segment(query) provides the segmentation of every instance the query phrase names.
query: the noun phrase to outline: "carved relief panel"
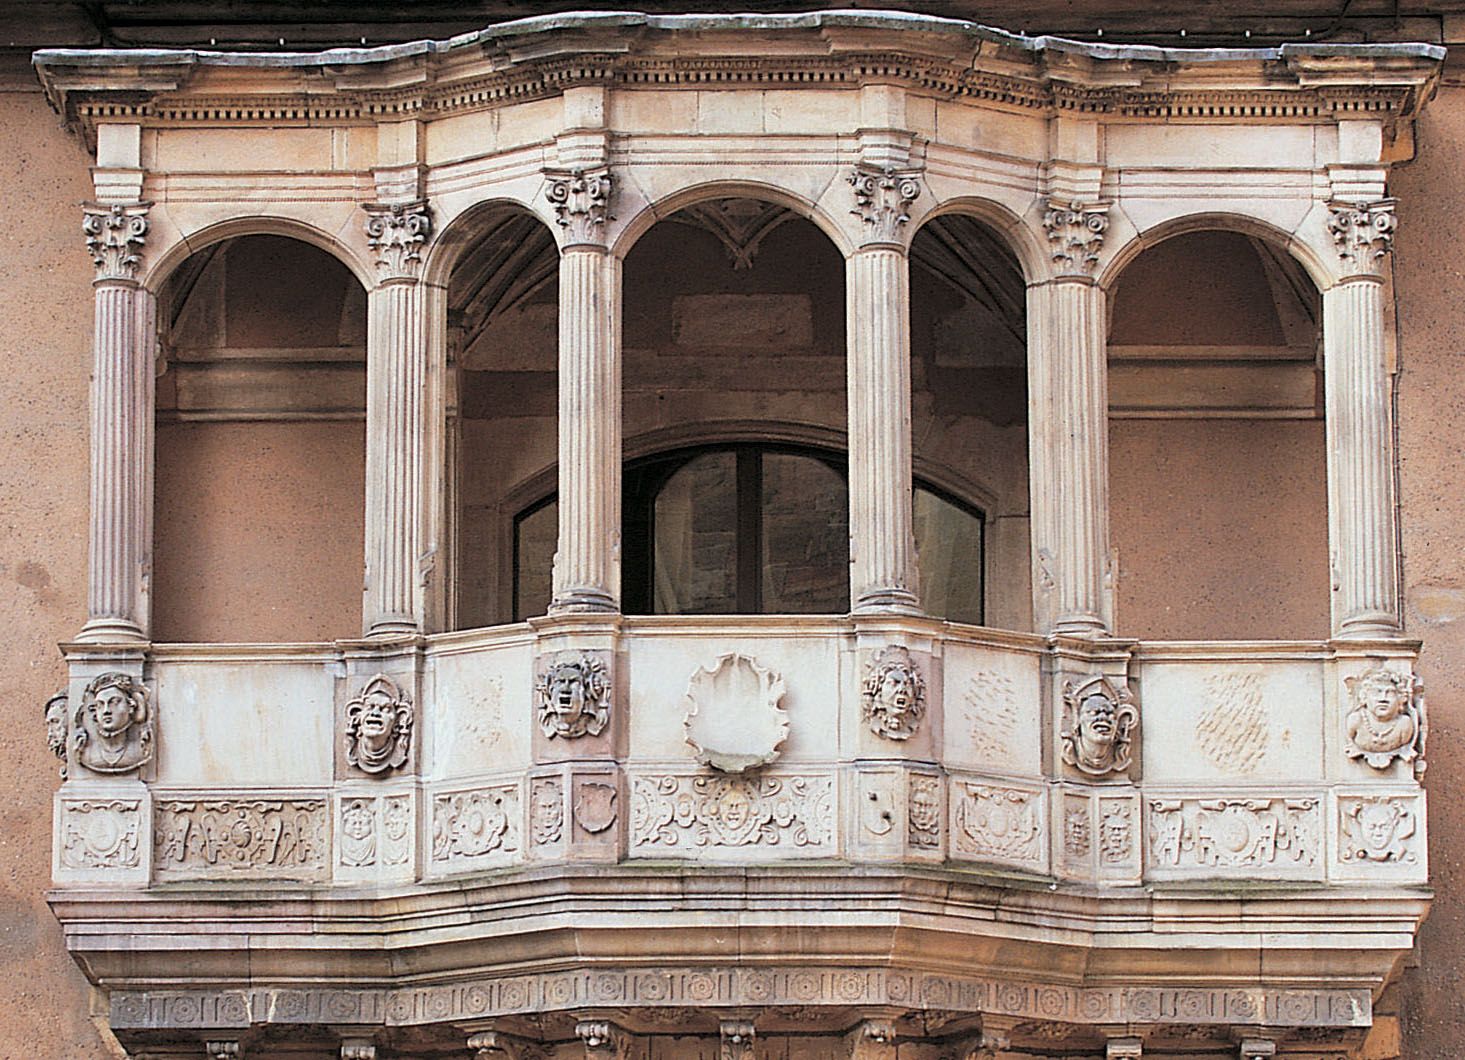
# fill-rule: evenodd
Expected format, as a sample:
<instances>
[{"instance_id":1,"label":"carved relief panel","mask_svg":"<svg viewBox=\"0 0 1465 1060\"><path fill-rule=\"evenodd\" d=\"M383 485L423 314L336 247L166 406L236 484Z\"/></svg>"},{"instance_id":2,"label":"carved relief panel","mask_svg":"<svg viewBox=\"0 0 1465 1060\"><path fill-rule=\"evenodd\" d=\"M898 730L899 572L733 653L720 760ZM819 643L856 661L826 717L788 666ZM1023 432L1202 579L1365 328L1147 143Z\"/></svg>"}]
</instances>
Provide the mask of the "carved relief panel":
<instances>
[{"instance_id":1,"label":"carved relief panel","mask_svg":"<svg viewBox=\"0 0 1465 1060\"><path fill-rule=\"evenodd\" d=\"M1138 793L1132 790L1060 788L1055 793L1054 855L1058 874L1078 879L1114 883L1138 883L1141 870L1141 813Z\"/></svg>"},{"instance_id":2,"label":"carved relief panel","mask_svg":"<svg viewBox=\"0 0 1465 1060\"><path fill-rule=\"evenodd\" d=\"M87 684L72 720L72 744L76 762L94 773L116 775L136 771L151 761L154 754L155 726L147 688L141 679L122 672L107 672L98 675Z\"/></svg>"},{"instance_id":3,"label":"carved relief panel","mask_svg":"<svg viewBox=\"0 0 1465 1060\"><path fill-rule=\"evenodd\" d=\"M81 881L124 883L146 883L148 872L146 852L150 836L144 799L103 796L82 799L61 798L57 804L57 824L53 862L54 875L58 881L72 882Z\"/></svg>"},{"instance_id":4,"label":"carved relief panel","mask_svg":"<svg viewBox=\"0 0 1465 1060\"><path fill-rule=\"evenodd\" d=\"M774 858L828 856L835 852L835 779L828 775L760 775L756 776L692 775L635 776L631 778L630 856L704 858L725 855L730 861L765 856Z\"/></svg>"},{"instance_id":5,"label":"carved relief panel","mask_svg":"<svg viewBox=\"0 0 1465 1060\"><path fill-rule=\"evenodd\" d=\"M561 652L544 661L537 675L535 686L537 724L546 738L572 740L586 736L599 736L610 724L613 690L607 656L599 652Z\"/></svg>"},{"instance_id":6,"label":"carved relief panel","mask_svg":"<svg viewBox=\"0 0 1465 1060\"><path fill-rule=\"evenodd\" d=\"M522 847L518 785L496 785L485 788L436 794L433 799L431 849L428 855L432 871L442 873L498 866L516 861Z\"/></svg>"},{"instance_id":7,"label":"carved relief panel","mask_svg":"<svg viewBox=\"0 0 1465 1060\"><path fill-rule=\"evenodd\" d=\"M1412 765L1415 775L1422 775L1428 728L1421 682L1411 673L1376 667L1345 679L1347 702L1344 724L1344 745L1346 757L1380 771L1388 771L1395 761Z\"/></svg>"},{"instance_id":8,"label":"carved relief panel","mask_svg":"<svg viewBox=\"0 0 1465 1060\"><path fill-rule=\"evenodd\" d=\"M66 767L69 699L67 692L63 691L51 697L44 703L43 712L48 750L60 761L59 774L63 780L68 776Z\"/></svg>"},{"instance_id":9,"label":"carved relief panel","mask_svg":"<svg viewBox=\"0 0 1465 1060\"><path fill-rule=\"evenodd\" d=\"M907 741L915 734L926 712L926 682L910 651L903 646L891 645L873 654L867 666L861 688L862 720L871 732L888 740Z\"/></svg>"},{"instance_id":10,"label":"carved relief panel","mask_svg":"<svg viewBox=\"0 0 1465 1060\"><path fill-rule=\"evenodd\" d=\"M1372 791L1337 795L1334 875L1354 879L1427 880L1427 860L1425 799L1422 792L1395 793Z\"/></svg>"},{"instance_id":11,"label":"carved relief panel","mask_svg":"<svg viewBox=\"0 0 1465 1060\"><path fill-rule=\"evenodd\" d=\"M1063 717L1060 732L1062 760L1079 774L1096 777L1126 774L1132 765L1139 720L1138 708L1128 687L1104 675L1097 675L1089 678L1065 681L1063 687Z\"/></svg>"},{"instance_id":12,"label":"carved relief panel","mask_svg":"<svg viewBox=\"0 0 1465 1060\"><path fill-rule=\"evenodd\" d=\"M996 862L1041 872L1047 869L1045 791L1036 787L1019 787L1001 781L952 777L950 787L950 856L954 859Z\"/></svg>"},{"instance_id":13,"label":"carved relief panel","mask_svg":"<svg viewBox=\"0 0 1465 1060\"><path fill-rule=\"evenodd\" d=\"M369 776L384 776L393 771L407 767L411 757L415 715L411 697L393 678L385 674L378 674L368 680L346 704L343 722L346 760L350 767Z\"/></svg>"},{"instance_id":14,"label":"carved relief panel","mask_svg":"<svg viewBox=\"0 0 1465 1060\"><path fill-rule=\"evenodd\" d=\"M1159 877L1235 875L1248 877L1317 878L1322 875L1322 824L1319 798L1309 796L1261 797L1204 798L1152 798L1147 801L1148 835L1147 874Z\"/></svg>"},{"instance_id":15,"label":"carved relief panel","mask_svg":"<svg viewBox=\"0 0 1465 1060\"><path fill-rule=\"evenodd\" d=\"M153 865L158 878L219 879L318 880L327 873L328 810L325 798L252 798L228 799L203 797L186 799L163 799L155 802Z\"/></svg>"},{"instance_id":16,"label":"carved relief panel","mask_svg":"<svg viewBox=\"0 0 1465 1060\"><path fill-rule=\"evenodd\" d=\"M413 796L407 792L388 794L342 794L336 798L335 876L340 879L412 878L414 873L415 813Z\"/></svg>"}]
</instances>

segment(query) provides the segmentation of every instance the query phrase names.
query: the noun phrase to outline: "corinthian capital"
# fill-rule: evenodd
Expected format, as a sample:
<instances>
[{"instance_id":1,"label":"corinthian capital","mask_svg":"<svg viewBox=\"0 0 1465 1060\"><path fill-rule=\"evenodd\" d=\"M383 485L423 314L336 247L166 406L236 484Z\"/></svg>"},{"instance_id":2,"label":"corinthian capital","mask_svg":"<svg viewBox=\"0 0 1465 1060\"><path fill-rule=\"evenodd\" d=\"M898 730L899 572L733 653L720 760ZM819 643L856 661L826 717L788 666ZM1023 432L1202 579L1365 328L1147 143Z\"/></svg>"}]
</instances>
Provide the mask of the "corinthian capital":
<instances>
[{"instance_id":1,"label":"corinthian capital","mask_svg":"<svg viewBox=\"0 0 1465 1060\"><path fill-rule=\"evenodd\" d=\"M921 188L918 170L899 170L892 167L879 168L866 165L857 165L847 178L853 189L855 206L850 212L863 220L864 244L900 243L902 227L909 222L909 207L920 194Z\"/></svg>"},{"instance_id":2,"label":"corinthian capital","mask_svg":"<svg viewBox=\"0 0 1465 1060\"><path fill-rule=\"evenodd\" d=\"M1096 270L1109 222L1108 215L1109 203L1082 204L1078 203L1062 203L1050 200L1042 222L1050 242L1052 259L1059 274L1066 276L1092 276Z\"/></svg>"},{"instance_id":3,"label":"corinthian capital","mask_svg":"<svg viewBox=\"0 0 1465 1060\"><path fill-rule=\"evenodd\" d=\"M1329 204L1328 228L1332 235L1345 275L1379 275L1384 257L1391 251L1397 221L1395 214L1396 199L1389 198L1366 204L1335 202Z\"/></svg>"},{"instance_id":4,"label":"corinthian capital","mask_svg":"<svg viewBox=\"0 0 1465 1060\"><path fill-rule=\"evenodd\" d=\"M82 226L86 247L95 265L97 280L134 280L141 263L141 252L149 227L147 216L151 203L106 205L85 204Z\"/></svg>"},{"instance_id":5,"label":"corinthian capital","mask_svg":"<svg viewBox=\"0 0 1465 1060\"><path fill-rule=\"evenodd\" d=\"M420 271L422 247L431 233L431 217L427 203L420 201L392 204L362 204L367 214L365 227L369 245L375 252L379 279L415 279Z\"/></svg>"},{"instance_id":6,"label":"corinthian capital","mask_svg":"<svg viewBox=\"0 0 1465 1060\"><path fill-rule=\"evenodd\" d=\"M545 170L545 175L549 183L545 193L556 212L558 224L566 230L566 245L601 244L603 226L607 220L614 219L609 211L613 190L612 178L609 169L601 167L593 169L579 169L568 171Z\"/></svg>"}]
</instances>

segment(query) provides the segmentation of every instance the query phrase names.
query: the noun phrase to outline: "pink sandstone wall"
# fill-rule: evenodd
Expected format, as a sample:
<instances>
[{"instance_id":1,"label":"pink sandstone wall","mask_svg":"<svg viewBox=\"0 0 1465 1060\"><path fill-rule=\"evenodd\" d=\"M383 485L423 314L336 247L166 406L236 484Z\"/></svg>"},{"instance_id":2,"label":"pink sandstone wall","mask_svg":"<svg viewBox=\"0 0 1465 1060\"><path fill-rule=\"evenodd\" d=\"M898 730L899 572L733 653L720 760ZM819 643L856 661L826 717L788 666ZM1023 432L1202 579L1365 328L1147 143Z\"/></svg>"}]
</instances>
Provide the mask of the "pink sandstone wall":
<instances>
[{"instance_id":1,"label":"pink sandstone wall","mask_svg":"<svg viewBox=\"0 0 1465 1060\"><path fill-rule=\"evenodd\" d=\"M0 264L0 289L5 295L4 371L0 373L0 611L5 617L6 648L0 655L0 762L4 763L5 793L0 810L0 1057L33 1060L93 1060L113 1056L90 1021L90 988L65 951L60 929L43 900L50 881L52 791L58 786L57 763L46 751L40 711L44 700L64 685L65 669L55 643L74 637L85 617L88 433L92 269L81 244L79 203L89 195L88 159L80 145L62 131L27 67L0 70L0 203L11 222Z\"/></svg>"}]
</instances>

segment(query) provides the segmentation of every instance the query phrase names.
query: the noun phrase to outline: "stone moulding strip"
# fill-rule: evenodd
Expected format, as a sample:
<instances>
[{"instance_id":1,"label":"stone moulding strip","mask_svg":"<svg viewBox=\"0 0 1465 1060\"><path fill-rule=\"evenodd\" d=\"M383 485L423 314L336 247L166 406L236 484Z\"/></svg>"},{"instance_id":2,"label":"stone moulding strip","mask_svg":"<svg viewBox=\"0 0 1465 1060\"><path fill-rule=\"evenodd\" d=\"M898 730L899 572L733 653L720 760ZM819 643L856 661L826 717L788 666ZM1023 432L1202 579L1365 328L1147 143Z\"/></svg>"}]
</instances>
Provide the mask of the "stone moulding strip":
<instances>
[{"instance_id":1,"label":"stone moulding strip","mask_svg":"<svg viewBox=\"0 0 1465 1060\"><path fill-rule=\"evenodd\" d=\"M409 1026L460 1020L586 1008L820 1006L875 1006L1007 1016L1077 1024L1229 1024L1286 1027L1368 1027L1373 1019L1368 988L1317 989L1108 987L1086 988L864 968L705 968L611 969L475 980L449 985L370 990L320 988L195 991L113 991L109 1017L114 1030L242 1028L254 1024L350 1023L360 1025Z\"/></svg>"}]
</instances>

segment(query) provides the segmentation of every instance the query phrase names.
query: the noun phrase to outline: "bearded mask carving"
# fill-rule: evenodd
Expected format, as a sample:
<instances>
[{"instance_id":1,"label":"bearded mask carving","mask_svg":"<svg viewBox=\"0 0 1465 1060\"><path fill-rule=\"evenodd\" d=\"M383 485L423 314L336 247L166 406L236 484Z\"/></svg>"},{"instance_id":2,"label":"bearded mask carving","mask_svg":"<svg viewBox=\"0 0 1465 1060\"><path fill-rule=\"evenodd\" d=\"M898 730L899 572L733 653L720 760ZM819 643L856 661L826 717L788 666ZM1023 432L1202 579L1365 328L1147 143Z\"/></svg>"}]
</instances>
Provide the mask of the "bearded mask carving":
<instances>
[{"instance_id":1,"label":"bearded mask carving","mask_svg":"<svg viewBox=\"0 0 1465 1060\"><path fill-rule=\"evenodd\" d=\"M1085 774L1096 776L1127 770L1131 764L1133 734L1138 722L1138 710L1127 688L1116 688L1105 675L1100 675L1076 684L1067 681L1064 688L1065 725L1060 735L1063 741L1062 760Z\"/></svg>"}]
</instances>

